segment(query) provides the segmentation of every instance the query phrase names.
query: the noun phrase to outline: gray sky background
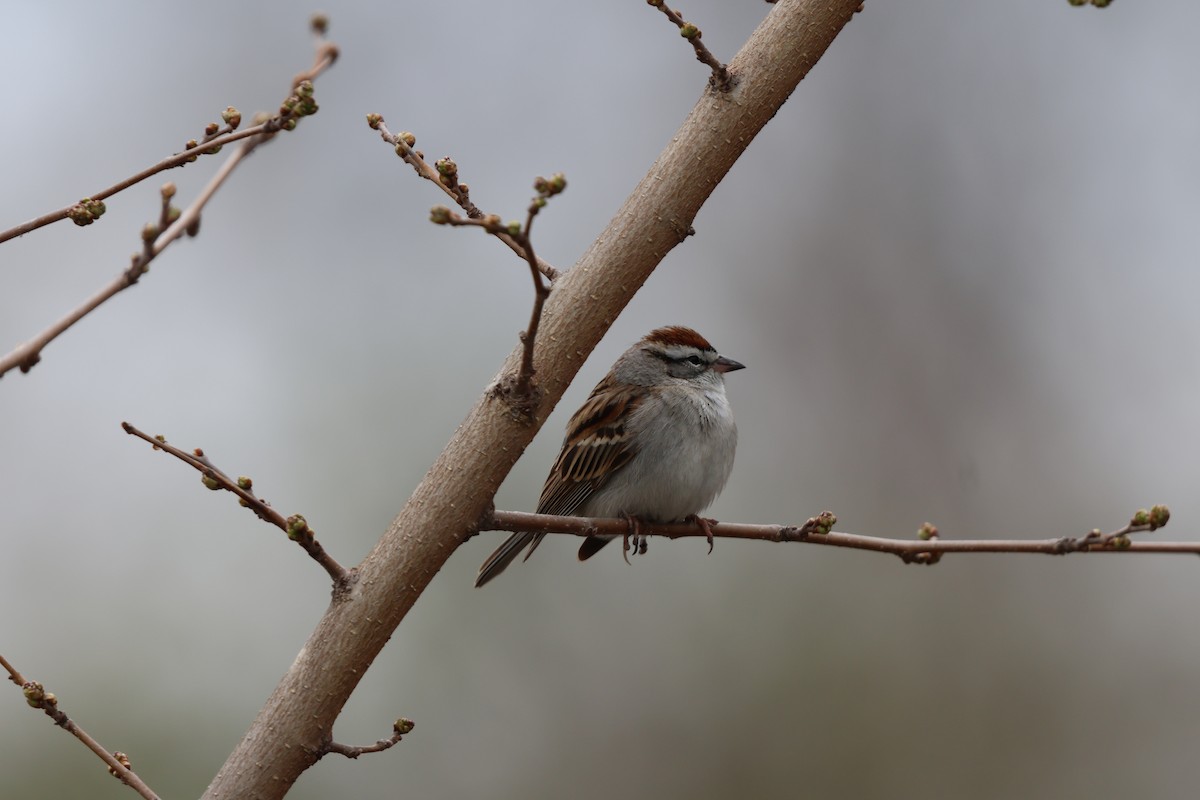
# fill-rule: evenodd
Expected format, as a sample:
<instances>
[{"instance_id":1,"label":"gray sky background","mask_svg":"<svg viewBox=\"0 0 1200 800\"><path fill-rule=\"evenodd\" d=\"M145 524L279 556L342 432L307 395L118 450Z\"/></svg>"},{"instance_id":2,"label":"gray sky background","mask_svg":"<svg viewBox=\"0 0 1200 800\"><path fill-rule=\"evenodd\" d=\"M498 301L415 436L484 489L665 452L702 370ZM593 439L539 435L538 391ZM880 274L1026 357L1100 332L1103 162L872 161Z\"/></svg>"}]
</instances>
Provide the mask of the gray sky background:
<instances>
[{"instance_id":1,"label":"gray sky background","mask_svg":"<svg viewBox=\"0 0 1200 800\"><path fill-rule=\"evenodd\" d=\"M210 204L199 237L170 247L144 280L51 345L35 370L0 380L0 652L59 694L65 710L169 797L198 796L286 669L328 601L326 576L294 546L185 468L120 432L122 419L206 453L286 513L302 512L343 564L365 555L516 341L531 302L526 267L482 233L430 226L427 209L444 198L397 160L363 121L371 110L415 134L429 158L452 154L483 209L520 216L535 175L564 171L571 186L538 220L538 254L566 269L589 246L695 102L707 75L671 26L643 3L326 3L342 60L316 84L320 114L256 153ZM1137 507L1168 502L1174 519L1162 538L1197 539L1200 155L1198 4L1122 1L1103 11L1055 2L962 3L869 1L700 212L695 235L672 253L626 310L498 495L500 508L532 509L568 416L621 349L658 324L691 324L748 368L728 381L742 436L737 468L711 515L729 520L794 523L831 508L845 531L906 536L930 519L949 537L1073 535L1120 526ZM947 797L1193 797L1197 774L1200 567L1193 558L964 556L924 569L887 557L797 545L659 540L629 568L616 551L580 566L571 541L554 540L480 592L470 582L501 534L484 535L454 555L372 668L335 729L338 740L362 744L386 735L395 716L414 718L417 730L389 754L318 764L291 797ZM27 2L6 10L0 224L5 228L94 192L177 150L225 107L272 109L311 56L306 7L219 1L206 4ZM188 203L223 155L151 180L109 201L104 220L84 230L61 223L0 247L0 349L31 336L123 269L168 177ZM85 750L33 712L14 687L0 694L0 797L129 797ZM770 8L748 0L683 5L717 56L728 60Z\"/></svg>"}]
</instances>

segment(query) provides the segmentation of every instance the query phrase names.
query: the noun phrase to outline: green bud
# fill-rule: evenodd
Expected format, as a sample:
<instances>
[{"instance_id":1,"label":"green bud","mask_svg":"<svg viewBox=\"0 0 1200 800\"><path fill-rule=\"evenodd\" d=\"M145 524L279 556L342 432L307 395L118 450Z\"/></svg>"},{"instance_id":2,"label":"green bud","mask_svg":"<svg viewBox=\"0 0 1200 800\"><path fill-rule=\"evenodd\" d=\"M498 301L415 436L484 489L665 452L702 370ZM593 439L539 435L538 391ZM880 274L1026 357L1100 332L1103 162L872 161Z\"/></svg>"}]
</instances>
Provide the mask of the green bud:
<instances>
[{"instance_id":1,"label":"green bud","mask_svg":"<svg viewBox=\"0 0 1200 800\"><path fill-rule=\"evenodd\" d=\"M394 731L399 734L403 735L411 732L415 726L415 724L412 720L405 718L398 718L394 723Z\"/></svg>"},{"instance_id":2,"label":"green bud","mask_svg":"<svg viewBox=\"0 0 1200 800\"><path fill-rule=\"evenodd\" d=\"M1155 505L1150 510L1149 514L1150 518L1149 523L1152 530L1165 526L1170 518L1169 508L1164 505Z\"/></svg>"},{"instance_id":3,"label":"green bud","mask_svg":"<svg viewBox=\"0 0 1200 800\"><path fill-rule=\"evenodd\" d=\"M44 686L40 683L35 681L29 681L21 685L23 694L28 704L35 708L40 708L45 696Z\"/></svg>"},{"instance_id":4,"label":"green bud","mask_svg":"<svg viewBox=\"0 0 1200 800\"><path fill-rule=\"evenodd\" d=\"M377 113L368 113L366 117L369 127L377 130L383 121L383 119L381 115Z\"/></svg>"},{"instance_id":5,"label":"green bud","mask_svg":"<svg viewBox=\"0 0 1200 800\"><path fill-rule=\"evenodd\" d=\"M241 122L241 114L235 107L229 106L221 114L223 121L233 129L237 129Z\"/></svg>"},{"instance_id":6,"label":"green bud","mask_svg":"<svg viewBox=\"0 0 1200 800\"><path fill-rule=\"evenodd\" d=\"M311 80L304 80L295 88L295 93L301 97L312 98L314 90Z\"/></svg>"},{"instance_id":7,"label":"green bud","mask_svg":"<svg viewBox=\"0 0 1200 800\"><path fill-rule=\"evenodd\" d=\"M1148 525L1150 521L1150 512L1145 509L1139 509L1133 516L1130 523L1131 525L1140 527Z\"/></svg>"},{"instance_id":8,"label":"green bud","mask_svg":"<svg viewBox=\"0 0 1200 800\"><path fill-rule=\"evenodd\" d=\"M168 200L176 195L177 189L176 185L172 182L168 182L163 184L160 190L161 196L164 200Z\"/></svg>"},{"instance_id":9,"label":"green bud","mask_svg":"<svg viewBox=\"0 0 1200 800\"><path fill-rule=\"evenodd\" d=\"M451 157L446 157L435 161L435 167L439 174L445 177L457 176L457 166Z\"/></svg>"},{"instance_id":10,"label":"green bud","mask_svg":"<svg viewBox=\"0 0 1200 800\"><path fill-rule=\"evenodd\" d=\"M449 224L453 215L449 208L443 205L439 205L432 208L430 214L430 220L435 224Z\"/></svg>"},{"instance_id":11,"label":"green bud","mask_svg":"<svg viewBox=\"0 0 1200 800\"><path fill-rule=\"evenodd\" d=\"M148 243L154 241L158 236L160 232L158 226L152 223L147 223L144 227L141 233L141 240Z\"/></svg>"},{"instance_id":12,"label":"green bud","mask_svg":"<svg viewBox=\"0 0 1200 800\"><path fill-rule=\"evenodd\" d=\"M507 232L512 236L520 236L523 227L519 221L514 220L507 223Z\"/></svg>"},{"instance_id":13,"label":"green bud","mask_svg":"<svg viewBox=\"0 0 1200 800\"><path fill-rule=\"evenodd\" d=\"M680 36L689 40L699 39L701 36L701 31L694 24L688 23L680 27Z\"/></svg>"},{"instance_id":14,"label":"green bud","mask_svg":"<svg viewBox=\"0 0 1200 800\"><path fill-rule=\"evenodd\" d=\"M251 478L246 476L239 476L236 482L239 488L248 491L252 489L253 484Z\"/></svg>"},{"instance_id":15,"label":"green bud","mask_svg":"<svg viewBox=\"0 0 1200 800\"><path fill-rule=\"evenodd\" d=\"M220 127L215 122L211 122L206 125L205 130L205 137L212 137L216 135Z\"/></svg>"},{"instance_id":16,"label":"green bud","mask_svg":"<svg viewBox=\"0 0 1200 800\"><path fill-rule=\"evenodd\" d=\"M78 226L84 226L92 224L95 220L93 214L82 204L75 204L70 207L67 212L67 216L72 222Z\"/></svg>"},{"instance_id":17,"label":"green bud","mask_svg":"<svg viewBox=\"0 0 1200 800\"><path fill-rule=\"evenodd\" d=\"M411 148L415 146L416 140L415 135L409 131L402 131L398 136L399 139L403 141L407 146Z\"/></svg>"},{"instance_id":18,"label":"green bud","mask_svg":"<svg viewBox=\"0 0 1200 800\"><path fill-rule=\"evenodd\" d=\"M286 131L291 131L295 129L297 125L297 121L293 118L285 119L281 124L281 128Z\"/></svg>"},{"instance_id":19,"label":"green bud","mask_svg":"<svg viewBox=\"0 0 1200 800\"><path fill-rule=\"evenodd\" d=\"M202 482L205 487L211 490L220 490L222 487L219 481L215 478L207 475L202 475Z\"/></svg>"},{"instance_id":20,"label":"green bud","mask_svg":"<svg viewBox=\"0 0 1200 800\"><path fill-rule=\"evenodd\" d=\"M311 531L305 518L302 515L297 514L287 517L287 536L294 541L302 538L307 535L311 535Z\"/></svg>"}]
</instances>

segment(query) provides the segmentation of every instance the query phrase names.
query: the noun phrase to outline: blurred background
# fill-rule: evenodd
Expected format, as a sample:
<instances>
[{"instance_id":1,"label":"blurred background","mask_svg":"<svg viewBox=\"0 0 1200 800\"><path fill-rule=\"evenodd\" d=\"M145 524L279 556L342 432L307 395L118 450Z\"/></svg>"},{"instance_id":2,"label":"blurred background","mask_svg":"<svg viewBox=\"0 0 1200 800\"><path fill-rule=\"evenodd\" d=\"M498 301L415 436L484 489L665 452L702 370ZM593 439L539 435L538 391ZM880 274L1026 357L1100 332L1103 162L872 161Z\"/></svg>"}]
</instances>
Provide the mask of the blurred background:
<instances>
[{"instance_id":1,"label":"blurred background","mask_svg":"<svg viewBox=\"0 0 1200 800\"><path fill-rule=\"evenodd\" d=\"M328 601L327 576L296 547L183 466L121 432L122 419L206 453L286 513L303 512L333 555L350 565L367 553L512 347L531 303L526 267L483 233L430 226L427 209L445 198L405 167L364 123L367 111L414 133L429 158L453 155L480 206L510 219L523 213L534 175L564 171L571 186L538 220L538 254L565 269L588 247L686 115L708 78L674 28L644 3L326 3L342 58L315 86L321 113L253 155L208 207L200 236L171 246L144 279L47 348L37 369L0 380L0 652L60 696L64 709L108 747L129 753L138 772L165 797L198 797L292 660ZM927 519L950 537L1052 537L1120 527L1137 507L1167 502L1174 516L1162 539L1198 538L1200 153L1198 5L1184 0L1074 8L1065 3L867 3L701 211L694 236L673 251L620 318L496 498L500 508L532 510L569 415L627 344L659 324L690 324L748 368L728 380L742 441L733 479L710 513L725 521L798 522L826 508L844 531L909 537ZM306 773L290 797L552 797L1194 797L1200 693L1200 565L1193 556L959 556L925 569L885 556L800 545L658 540L629 568L615 549L581 566L574 539L553 538L483 591L471 587L478 565L504 534L486 533L456 552L374 665L335 728L338 741L361 744L386 736L398 715L418 725L397 749L353 762L332 757ZM179 149L230 103L248 115L275 107L312 54L306 9L289 3L47 2L6 9L2 229L95 192ZM86 230L62 222L0 247L0 350L32 336L125 268L168 178L188 204L225 154L151 180L108 201L108 215ZM0 797L128 797L93 756L27 706L12 686L0 692ZM728 61L770 8L759 2L685 4L712 51Z\"/></svg>"}]
</instances>

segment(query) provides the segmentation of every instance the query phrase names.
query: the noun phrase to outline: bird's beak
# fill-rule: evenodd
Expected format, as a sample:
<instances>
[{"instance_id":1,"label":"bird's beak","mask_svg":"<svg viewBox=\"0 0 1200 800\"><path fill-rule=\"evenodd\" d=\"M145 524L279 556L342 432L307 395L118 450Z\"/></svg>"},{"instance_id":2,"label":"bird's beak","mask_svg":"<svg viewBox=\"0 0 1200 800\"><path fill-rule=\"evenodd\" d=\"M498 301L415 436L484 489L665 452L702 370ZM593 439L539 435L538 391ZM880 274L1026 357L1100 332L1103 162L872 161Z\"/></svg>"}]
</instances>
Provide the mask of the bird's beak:
<instances>
[{"instance_id":1,"label":"bird's beak","mask_svg":"<svg viewBox=\"0 0 1200 800\"><path fill-rule=\"evenodd\" d=\"M723 357L719 357L713 364L712 368L719 373L724 373L744 369L745 365L731 359Z\"/></svg>"}]
</instances>

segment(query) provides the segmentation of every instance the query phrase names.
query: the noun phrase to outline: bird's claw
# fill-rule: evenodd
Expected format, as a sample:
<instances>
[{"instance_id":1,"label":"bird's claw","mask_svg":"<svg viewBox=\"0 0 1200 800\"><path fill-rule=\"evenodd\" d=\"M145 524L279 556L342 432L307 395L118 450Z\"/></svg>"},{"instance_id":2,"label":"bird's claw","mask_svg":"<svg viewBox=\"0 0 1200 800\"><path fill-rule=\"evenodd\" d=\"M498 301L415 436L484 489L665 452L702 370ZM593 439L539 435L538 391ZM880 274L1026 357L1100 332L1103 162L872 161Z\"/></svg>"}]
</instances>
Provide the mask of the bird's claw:
<instances>
[{"instance_id":1,"label":"bird's claw","mask_svg":"<svg viewBox=\"0 0 1200 800\"><path fill-rule=\"evenodd\" d=\"M632 550L635 555L644 555L648 548L646 539L641 532L641 521L635 516L622 512L621 517L627 522L627 529L623 537L623 557L626 563L630 565L629 556L632 541Z\"/></svg>"},{"instance_id":2,"label":"bird's claw","mask_svg":"<svg viewBox=\"0 0 1200 800\"><path fill-rule=\"evenodd\" d=\"M695 523L705 534L709 548L708 549L709 554L713 553L714 541L714 535L712 530L712 526L718 524L718 520L705 518L694 514L688 516L684 521Z\"/></svg>"}]
</instances>

